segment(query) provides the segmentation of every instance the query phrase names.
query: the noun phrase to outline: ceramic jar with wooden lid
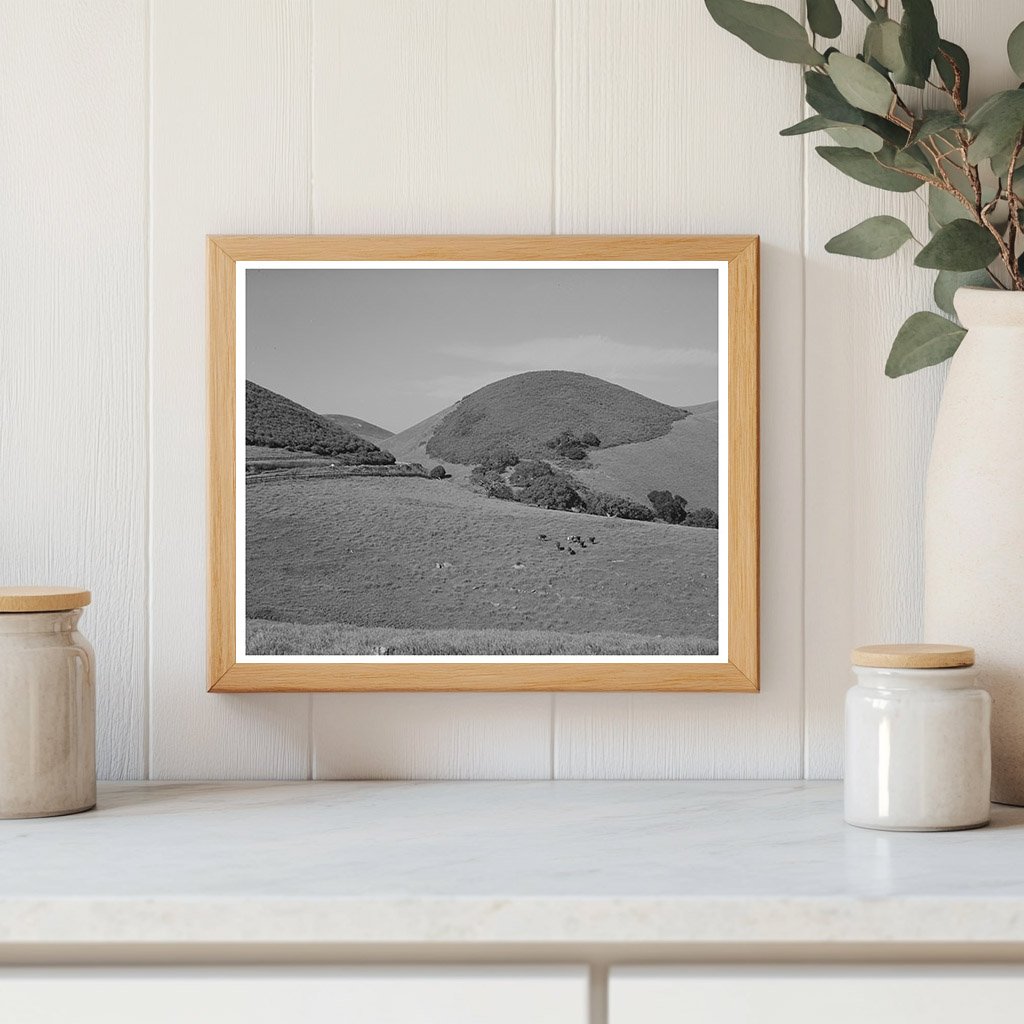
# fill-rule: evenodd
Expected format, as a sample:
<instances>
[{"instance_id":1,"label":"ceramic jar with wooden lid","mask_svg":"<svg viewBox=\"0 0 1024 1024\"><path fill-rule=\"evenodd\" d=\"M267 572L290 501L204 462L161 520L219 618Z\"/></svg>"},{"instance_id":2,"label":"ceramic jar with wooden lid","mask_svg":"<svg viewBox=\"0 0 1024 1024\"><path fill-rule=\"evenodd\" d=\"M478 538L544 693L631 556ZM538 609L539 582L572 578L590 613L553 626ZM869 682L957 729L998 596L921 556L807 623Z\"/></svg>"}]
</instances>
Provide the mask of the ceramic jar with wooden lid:
<instances>
[{"instance_id":1,"label":"ceramic jar with wooden lid","mask_svg":"<svg viewBox=\"0 0 1024 1024\"><path fill-rule=\"evenodd\" d=\"M991 759L989 694L977 685L974 651L970 647L930 644L858 647L851 654L857 683L846 696L846 763L844 785L846 822L866 828L905 831L939 831L977 828L990 822Z\"/></svg>"},{"instance_id":2,"label":"ceramic jar with wooden lid","mask_svg":"<svg viewBox=\"0 0 1024 1024\"><path fill-rule=\"evenodd\" d=\"M83 607L90 603L89 591L56 587L0 588L0 818L25 818L68 814L91 809L96 803L94 654L89 642L76 630Z\"/></svg>"}]
</instances>

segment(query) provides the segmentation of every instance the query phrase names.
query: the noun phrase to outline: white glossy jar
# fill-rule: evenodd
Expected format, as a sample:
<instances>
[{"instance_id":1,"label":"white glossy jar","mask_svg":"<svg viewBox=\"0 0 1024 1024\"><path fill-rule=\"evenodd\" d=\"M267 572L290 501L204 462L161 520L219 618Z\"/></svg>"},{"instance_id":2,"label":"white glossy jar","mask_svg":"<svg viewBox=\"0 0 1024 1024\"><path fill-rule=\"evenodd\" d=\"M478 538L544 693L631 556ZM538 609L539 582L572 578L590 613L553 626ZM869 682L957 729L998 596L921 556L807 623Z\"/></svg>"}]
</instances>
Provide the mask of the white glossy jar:
<instances>
[{"instance_id":1,"label":"white glossy jar","mask_svg":"<svg viewBox=\"0 0 1024 1024\"><path fill-rule=\"evenodd\" d=\"M64 588L0 588L0 818L25 818L68 814L90 809L96 802L94 657L90 644L76 629L82 607L90 602L89 592Z\"/></svg>"},{"instance_id":2,"label":"white glossy jar","mask_svg":"<svg viewBox=\"0 0 1024 1024\"><path fill-rule=\"evenodd\" d=\"M990 697L977 684L973 648L946 645L901 645L857 648L851 653L857 683L846 696L846 765L844 783L845 821L866 828L903 831L938 831L976 828L989 823L991 778Z\"/></svg>"}]
</instances>

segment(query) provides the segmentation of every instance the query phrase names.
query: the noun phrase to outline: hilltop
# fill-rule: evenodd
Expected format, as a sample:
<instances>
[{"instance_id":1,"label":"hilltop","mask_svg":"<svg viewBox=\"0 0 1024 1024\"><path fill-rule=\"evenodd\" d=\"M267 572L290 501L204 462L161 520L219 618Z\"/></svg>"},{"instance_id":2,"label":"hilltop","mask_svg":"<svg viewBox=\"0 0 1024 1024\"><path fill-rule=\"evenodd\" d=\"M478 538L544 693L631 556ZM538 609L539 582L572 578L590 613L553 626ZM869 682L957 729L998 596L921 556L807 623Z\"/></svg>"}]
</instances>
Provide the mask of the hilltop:
<instances>
[{"instance_id":1,"label":"hilltop","mask_svg":"<svg viewBox=\"0 0 1024 1024\"><path fill-rule=\"evenodd\" d=\"M396 460L390 452L383 451L371 442L313 412L307 408L251 381L246 381L245 411L246 415L246 444L271 448L283 448L329 456L346 464L390 464Z\"/></svg>"},{"instance_id":2,"label":"hilltop","mask_svg":"<svg viewBox=\"0 0 1024 1024\"><path fill-rule=\"evenodd\" d=\"M321 414L323 418L347 431L372 442L380 442L392 437L395 433L377 425L351 416L340 414Z\"/></svg>"},{"instance_id":3,"label":"hilltop","mask_svg":"<svg viewBox=\"0 0 1024 1024\"><path fill-rule=\"evenodd\" d=\"M427 457L469 465L480 461L504 444L522 456L551 457L547 442L567 429L579 434L590 431L599 439L601 448L649 440L669 433L674 422L688 415L684 410L652 400L630 390L586 374L564 371L535 371L509 377L486 386L462 399L446 415L435 421L422 447ZM427 421L403 433L424 436Z\"/></svg>"}]
</instances>

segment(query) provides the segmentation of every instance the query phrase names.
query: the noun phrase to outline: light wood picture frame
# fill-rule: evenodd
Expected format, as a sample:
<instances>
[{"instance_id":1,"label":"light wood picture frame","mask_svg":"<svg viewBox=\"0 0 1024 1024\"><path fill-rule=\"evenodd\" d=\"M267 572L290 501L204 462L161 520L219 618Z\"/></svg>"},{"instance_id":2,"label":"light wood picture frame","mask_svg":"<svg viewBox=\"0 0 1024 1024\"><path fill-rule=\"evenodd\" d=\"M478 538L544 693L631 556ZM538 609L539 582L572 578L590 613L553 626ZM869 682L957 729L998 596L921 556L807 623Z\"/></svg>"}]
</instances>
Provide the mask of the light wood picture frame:
<instances>
[{"instance_id":1,"label":"light wood picture frame","mask_svg":"<svg viewBox=\"0 0 1024 1024\"><path fill-rule=\"evenodd\" d=\"M224 236L208 237L209 413L209 690L218 692L357 691L700 691L753 692L759 689L759 238L747 236ZM239 503L246 491L243 441L246 368L239 357L240 332L239 283L258 264L314 269L324 265L423 264L433 269L444 264L550 264L587 265L717 266L719 274L719 322L726 355L719 394L728 411L719 430L719 459L728 458L721 477L728 499L719 506L727 525L719 550L728 567L722 576L728 603L719 607L719 636L727 638L717 656L705 659L635 658L427 658L413 661L386 657L336 661L311 657L271 657L252 660L239 647L246 621L242 607L245 561L239 557ZM610 521L580 514L581 533ZM571 565L584 565L587 551Z\"/></svg>"}]
</instances>

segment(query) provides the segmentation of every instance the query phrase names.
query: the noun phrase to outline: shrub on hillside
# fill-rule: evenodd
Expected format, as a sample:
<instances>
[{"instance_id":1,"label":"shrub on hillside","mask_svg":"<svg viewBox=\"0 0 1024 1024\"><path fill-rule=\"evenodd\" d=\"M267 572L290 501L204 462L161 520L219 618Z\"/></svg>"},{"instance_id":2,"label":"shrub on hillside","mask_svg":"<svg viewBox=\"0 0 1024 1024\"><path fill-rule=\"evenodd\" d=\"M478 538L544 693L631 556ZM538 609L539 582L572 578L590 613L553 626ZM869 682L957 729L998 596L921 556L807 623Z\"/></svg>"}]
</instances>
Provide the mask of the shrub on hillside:
<instances>
[{"instance_id":1,"label":"shrub on hillside","mask_svg":"<svg viewBox=\"0 0 1024 1024\"><path fill-rule=\"evenodd\" d=\"M564 477L553 474L536 478L523 488L518 498L522 502L549 509L568 511L583 510L585 503L579 492Z\"/></svg>"},{"instance_id":2,"label":"shrub on hillside","mask_svg":"<svg viewBox=\"0 0 1024 1024\"><path fill-rule=\"evenodd\" d=\"M715 529L719 529L719 520L717 512L707 507L700 507L689 512L687 516L686 525L693 527Z\"/></svg>"},{"instance_id":3,"label":"shrub on hillside","mask_svg":"<svg viewBox=\"0 0 1024 1024\"><path fill-rule=\"evenodd\" d=\"M555 475L555 471L550 463L540 460L528 460L519 463L515 466L509 478L509 483L515 487L525 487L536 480Z\"/></svg>"},{"instance_id":4,"label":"shrub on hillside","mask_svg":"<svg viewBox=\"0 0 1024 1024\"><path fill-rule=\"evenodd\" d=\"M519 456L511 447L504 445L492 450L481 462L484 469L500 473L519 463Z\"/></svg>"},{"instance_id":5,"label":"shrub on hillside","mask_svg":"<svg viewBox=\"0 0 1024 1024\"><path fill-rule=\"evenodd\" d=\"M546 446L554 451L561 457L577 461L585 459L589 450L580 438L571 430L567 429L547 442Z\"/></svg>"},{"instance_id":6,"label":"shrub on hillside","mask_svg":"<svg viewBox=\"0 0 1024 1024\"><path fill-rule=\"evenodd\" d=\"M428 477L432 479L446 479L449 475L443 465L436 465L429 472Z\"/></svg>"},{"instance_id":7,"label":"shrub on hillside","mask_svg":"<svg viewBox=\"0 0 1024 1024\"><path fill-rule=\"evenodd\" d=\"M593 432L587 431L582 434L580 438L581 442L586 446L595 448L600 446L600 440Z\"/></svg>"},{"instance_id":8,"label":"shrub on hillside","mask_svg":"<svg viewBox=\"0 0 1024 1024\"><path fill-rule=\"evenodd\" d=\"M485 495L504 500L515 500L515 494L505 481L501 473L487 468L481 465L473 468L470 475L470 483L482 490Z\"/></svg>"},{"instance_id":9,"label":"shrub on hillside","mask_svg":"<svg viewBox=\"0 0 1024 1024\"><path fill-rule=\"evenodd\" d=\"M620 496L599 492L594 492L588 495L586 510L589 514L643 521L653 521L655 517L654 512L646 506Z\"/></svg>"},{"instance_id":10,"label":"shrub on hillside","mask_svg":"<svg viewBox=\"0 0 1024 1024\"><path fill-rule=\"evenodd\" d=\"M678 494L673 495L669 490L653 490L648 494L648 498L658 518L668 523L678 525L687 521L687 501Z\"/></svg>"}]
</instances>

